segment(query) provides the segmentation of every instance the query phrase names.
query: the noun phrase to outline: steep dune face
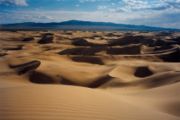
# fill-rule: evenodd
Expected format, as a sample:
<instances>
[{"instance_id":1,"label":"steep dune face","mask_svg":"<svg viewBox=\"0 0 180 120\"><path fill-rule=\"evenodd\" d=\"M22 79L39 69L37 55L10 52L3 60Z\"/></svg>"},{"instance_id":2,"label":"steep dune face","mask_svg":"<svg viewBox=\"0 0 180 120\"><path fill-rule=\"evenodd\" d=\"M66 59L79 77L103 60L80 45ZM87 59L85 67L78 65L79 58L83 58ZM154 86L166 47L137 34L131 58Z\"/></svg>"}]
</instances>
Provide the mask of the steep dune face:
<instances>
[{"instance_id":1,"label":"steep dune face","mask_svg":"<svg viewBox=\"0 0 180 120\"><path fill-rule=\"evenodd\" d=\"M45 32L41 31L37 32L29 31L6 32L1 31L0 34L0 62L0 120L25 119L42 119L49 120L53 119L72 120L117 120L121 119L126 120L180 120L180 97L178 93L180 90L180 53L179 43L180 33L173 33L169 34L148 32L147 33L135 32L128 33L124 32L93 32L71 31L52 31Z\"/></svg>"}]
</instances>

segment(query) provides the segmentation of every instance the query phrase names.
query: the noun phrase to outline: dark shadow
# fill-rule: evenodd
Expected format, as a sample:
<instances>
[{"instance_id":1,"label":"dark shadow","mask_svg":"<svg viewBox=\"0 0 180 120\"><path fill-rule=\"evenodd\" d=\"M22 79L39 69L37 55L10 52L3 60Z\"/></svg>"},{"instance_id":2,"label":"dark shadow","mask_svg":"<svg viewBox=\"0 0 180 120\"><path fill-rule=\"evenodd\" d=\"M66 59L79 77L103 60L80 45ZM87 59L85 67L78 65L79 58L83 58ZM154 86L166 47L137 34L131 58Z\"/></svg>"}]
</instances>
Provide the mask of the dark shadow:
<instances>
[{"instance_id":1,"label":"dark shadow","mask_svg":"<svg viewBox=\"0 0 180 120\"><path fill-rule=\"evenodd\" d=\"M23 45L18 45L20 46L11 47L3 48L3 50L8 50L12 51L21 50L23 49Z\"/></svg>"},{"instance_id":2,"label":"dark shadow","mask_svg":"<svg viewBox=\"0 0 180 120\"><path fill-rule=\"evenodd\" d=\"M9 65L10 68L15 68L18 73L18 74L22 75L20 74L25 74L26 72L34 70L40 66L41 62L39 61L36 60L26 63L18 65Z\"/></svg>"},{"instance_id":3,"label":"dark shadow","mask_svg":"<svg viewBox=\"0 0 180 120\"><path fill-rule=\"evenodd\" d=\"M171 52L171 51L167 54L163 54L159 56L164 62L179 62L180 60L180 50L178 49L176 50L175 50Z\"/></svg>"},{"instance_id":4,"label":"dark shadow","mask_svg":"<svg viewBox=\"0 0 180 120\"><path fill-rule=\"evenodd\" d=\"M136 55L141 53L141 45L128 45L130 46L116 47L109 47L107 50L107 54L114 55Z\"/></svg>"},{"instance_id":5,"label":"dark shadow","mask_svg":"<svg viewBox=\"0 0 180 120\"><path fill-rule=\"evenodd\" d=\"M35 40L33 37L27 37L29 38L25 38L21 41L27 42Z\"/></svg>"},{"instance_id":6,"label":"dark shadow","mask_svg":"<svg viewBox=\"0 0 180 120\"><path fill-rule=\"evenodd\" d=\"M104 64L102 60L100 58L91 56L74 56L76 57L72 57L71 59L76 62L83 62L95 64L103 65Z\"/></svg>"},{"instance_id":7,"label":"dark shadow","mask_svg":"<svg viewBox=\"0 0 180 120\"><path fill-rule=\"evenodd\" d=\"M150 38L143 36L133 36L129 35L131 36L125 36L121 38L109 40L109 46L121 46L133 44L138 44L149 45L153 43L153 40Z\"/></svg>"},{"instance_id":8,"label":"dark shadow","mask_svg":"<svg viewBox=\"0 0 180 120\"><path fill-rule=\"evenodd\" d=\"M90 43L86 40L83 38L73 38L72 40L72 44L76 46L91 46L93 44L91 43Z\"/></svg>"},{"instance_id":9,"label":"dark shadow","mask_svg":"<svg viewBox=\"0 0 180 120\"><path fill-rule=\"evenodd\" d=\"M29 79L32 83L45 84L51 84L55 83L53 79L50 77L42 73L35 71L34 71L30 73Z\"/></svg>"},{"instance_id":10,"label":"dark shadow","mask_svg":"<svg viewBox=\"0 0 180 120\"><path fill-rule=\"evenodd\" d=\"M53 43L53 39L54 39L53 33L48 33L44 34L40 40L37 42L40 44L44 44Z\"/></svg>"},{"instance_id":11,"label":"dark shadow","mask_svg":"<svg viewBox=\"0 0 180 120\"><path fill-rule=\"evenodd\" d=\"M71 85L80 86L82 85L78 85L78 84L67 79L61 76L61 80L60 83L64 85Z\"/></svg>"},{"instance_id":12,"label":"dark shadow","mask_svg":"<svg viewBox=\"0 0 180 120\"><path fill-rule=\"evenodd\" d=\"M142 67L137 67L134 74L136 77L147 77L153 75L153 72L150 70L149 69L147 66L140 66Z\"/></svg>"},{"instance_id":13,"label":"dark shadow","mask_svg":"<svg viewBox=\"0 0 180 120\"><path fill-rule=\"evenodd\" d=\"M93 88L97 88L108 82L113 78L108 75L105 76L104 76L98 79L90 84L89 85L88 87Z\"/></svg>"},{"instance_id":14,"label":"dark shadow","mask_svg":"<svg viewBox=\"0 0 180 120\"><path fill-rule=\"evenodd\" d=\"M105 48L101 47L76 47L78 48L73 48L62 50L64 51L59 52L60 55L85 55L83 56L92 55L96 55L94 54L101 51Z\"/></svg>"}]
</instances>

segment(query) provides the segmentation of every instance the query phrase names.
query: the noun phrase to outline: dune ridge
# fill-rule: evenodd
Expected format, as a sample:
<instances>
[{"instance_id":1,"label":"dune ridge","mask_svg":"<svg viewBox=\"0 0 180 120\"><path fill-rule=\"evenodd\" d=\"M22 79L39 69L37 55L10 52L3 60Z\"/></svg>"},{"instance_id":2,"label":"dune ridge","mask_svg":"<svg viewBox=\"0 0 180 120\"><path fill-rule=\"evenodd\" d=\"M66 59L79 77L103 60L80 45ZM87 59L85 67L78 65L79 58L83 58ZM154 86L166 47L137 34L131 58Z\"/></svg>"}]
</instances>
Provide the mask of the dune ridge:
<instances>
[{"instance_id":1,"label":"dune ridge","mask_svg":"<svg viewBox=\"0 0 180 120\"><path fill-rule=\"evenodd\" d=\"M0 120L57 120L117 120L180 120L180 97L179 93L180 87L180 42L180 33L176 32L172 33L152 32L103 32L73 31L17 31L13 32L7 31L1 31L0 34L0 62Z\"/></svg>"}]
</instances>

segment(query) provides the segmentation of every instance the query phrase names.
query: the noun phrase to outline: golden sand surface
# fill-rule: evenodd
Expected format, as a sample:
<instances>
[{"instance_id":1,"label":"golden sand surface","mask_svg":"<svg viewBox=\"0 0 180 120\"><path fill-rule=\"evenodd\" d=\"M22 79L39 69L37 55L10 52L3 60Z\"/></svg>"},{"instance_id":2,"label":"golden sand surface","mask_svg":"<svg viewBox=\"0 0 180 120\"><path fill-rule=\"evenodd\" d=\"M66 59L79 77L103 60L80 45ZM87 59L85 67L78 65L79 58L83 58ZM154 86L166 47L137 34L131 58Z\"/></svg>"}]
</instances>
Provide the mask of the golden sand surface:
<instances>
[{"instance_id":1,"label":"golden sand surface","mask_svg":"<svg viewBox=\"0 0 180 120\"><path fill-rule=\"evenodd\" d=\"M0 34L0 120L180 120L180 45L180 33L152 32L103 32L73 31L1 31Z\"/></svg>"}]
</instances>

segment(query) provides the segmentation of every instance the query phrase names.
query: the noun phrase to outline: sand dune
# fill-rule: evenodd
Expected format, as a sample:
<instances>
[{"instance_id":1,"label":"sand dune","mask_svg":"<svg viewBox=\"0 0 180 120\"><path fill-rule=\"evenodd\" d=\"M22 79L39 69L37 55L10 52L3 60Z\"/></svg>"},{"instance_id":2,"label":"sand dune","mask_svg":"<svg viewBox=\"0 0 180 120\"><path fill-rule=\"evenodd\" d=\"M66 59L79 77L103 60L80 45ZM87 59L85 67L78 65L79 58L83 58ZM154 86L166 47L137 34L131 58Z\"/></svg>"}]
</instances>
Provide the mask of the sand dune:
<instances>
[{"instance_id":1,"label":"sand dune","mask_svg":"<svg viewBox=\"0 0 180 120\"><path fill-rule=\"evenodd\" d=\"M50 120L54 119L61 120L149 120L180 120L180 97L178 92L180 91L180 52L179 43L180 33L173 33L169 34L148 32L95 32L69 31L18 31L14 32L2 31L0 33L0 61L0 120Z\"/></svg>"}]
</instances>

